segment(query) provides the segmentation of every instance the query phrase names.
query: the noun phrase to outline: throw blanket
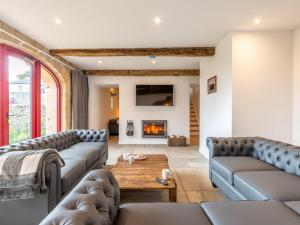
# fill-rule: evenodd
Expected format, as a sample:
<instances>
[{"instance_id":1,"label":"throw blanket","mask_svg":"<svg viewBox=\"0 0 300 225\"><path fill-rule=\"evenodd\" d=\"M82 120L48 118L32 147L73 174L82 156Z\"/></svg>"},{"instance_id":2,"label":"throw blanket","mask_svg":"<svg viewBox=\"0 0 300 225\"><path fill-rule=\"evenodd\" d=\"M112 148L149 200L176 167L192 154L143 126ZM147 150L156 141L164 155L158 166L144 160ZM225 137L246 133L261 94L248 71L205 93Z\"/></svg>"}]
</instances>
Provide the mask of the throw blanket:
<instances>
[{"instance_id":1,"label":"throw blanket","mask_svg":"<svg viewBox=\"0 0 300 225\"><path fill-rule=\"evenodd\" d=\"M45 150L15 151L10 152L0 155L0 200L5 201L21 199L31 199L41 193L44 193L47 189L45 178L45 162L48 158L53 157L59 161L61 167L65 165L63 159L59 155L57 151L53 149L47 149Z\"/></svg>"}]
</instances>

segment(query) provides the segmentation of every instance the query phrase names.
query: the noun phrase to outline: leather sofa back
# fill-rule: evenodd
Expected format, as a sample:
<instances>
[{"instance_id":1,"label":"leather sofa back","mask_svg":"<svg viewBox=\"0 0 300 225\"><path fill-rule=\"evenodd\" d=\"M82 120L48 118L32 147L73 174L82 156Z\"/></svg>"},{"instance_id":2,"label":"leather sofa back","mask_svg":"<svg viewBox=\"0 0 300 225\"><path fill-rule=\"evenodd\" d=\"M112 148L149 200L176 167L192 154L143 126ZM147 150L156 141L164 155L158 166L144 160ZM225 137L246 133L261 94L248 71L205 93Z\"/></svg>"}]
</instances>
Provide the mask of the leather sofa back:
<instances>
[{"instance_id":1,"label":"leather sofa back","mask_svg":"<svg viewBox=\"0 0 300 225\"><path fill-rule=\"evenodd\" d=\"M223 156L250 156L275 166L282 170L286 171L286 172L300 176L300 147L295 146L285 143L277 141L267 139L259 137L234 137L226 138L208 137L207 140L207 145L210 151L210 157Z\"/></svg>"},{"instance_id":2,"label":"leather sofa back","mask_svg":"<svg viewBox=\"0 0 300 225\"><path fill-rule=\"evenodd\" d=\"M208 137L207 140L207 145L209 149L210 157L221 156L250 156L254 153L254 148L255 138L251 137L234 137L230 138L214 137Z\"/></svg>"},{"instance_id":3,"label":"leather sofa back","mask_svg":"<svg viewBox=\"0 0 300 225\"><path fill-rule=\"evenodd\" d=\"M0 154L11 151L37 150L44 149L49 149L47 148L54 149L60 151L69 147L79 142L107 142L108 134L108 130L105 129L101 130L70 130L49 135L33 139L23 141L7 146L0 147Z\"/></svg>"},{"instance_id":4,"label":"leather sofa back","mask_svg":"<svg viewBox=\"0 0 300 225\"><path fill-rule=\"evenodd\" d=\"M81 143L82 142L106 142L108 137L108 130L104 129L100 130L77 130L76 133Z\"/></svg>"},{"instance_id":5,"label":"leather sofa back","mask_svg":"<svg viewBox=\"0 0 300 225\"><path fill-rule=\"evenodd\" d=\"M120 202L120 192L118 184L111 172L104 169L97 170L94 170L87 174L82 180L55 208L39 225L54 225L77 224L111 225L114 224L117 214Z\"/></svg>"},{"instance_id":6,"label":"leather sofa back","mask_svg":"<svg viewBox=\"0 0 300 225\"><path fill-rule=\"evenodd\" d=\"M277 167L278 168L287 172L293 174L300 176L300 147L294 146L286 143L264 139L259 139L259 138L255 141L254 148L254 152L253 157L270 164Z\"/></svg>"}]
</instances>

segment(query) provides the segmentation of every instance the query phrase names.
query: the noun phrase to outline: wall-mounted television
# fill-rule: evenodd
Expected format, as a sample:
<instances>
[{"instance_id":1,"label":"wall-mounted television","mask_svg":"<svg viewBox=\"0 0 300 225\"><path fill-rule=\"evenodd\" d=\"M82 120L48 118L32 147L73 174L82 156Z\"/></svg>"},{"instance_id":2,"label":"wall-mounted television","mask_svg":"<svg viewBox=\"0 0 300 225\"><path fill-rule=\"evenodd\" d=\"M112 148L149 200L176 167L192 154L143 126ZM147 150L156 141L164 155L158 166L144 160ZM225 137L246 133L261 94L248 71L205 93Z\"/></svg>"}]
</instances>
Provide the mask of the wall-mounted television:
<instances>
[{"instance_id":1,"label":"wall-mounted television","mask_svg":"<svg viewBox=\"0 0 300 225\"><path fill-rule=\"evenodd\" d=\"M136 106L173 106L173 85L136 85Z\"/></svg>"}]
</instances>

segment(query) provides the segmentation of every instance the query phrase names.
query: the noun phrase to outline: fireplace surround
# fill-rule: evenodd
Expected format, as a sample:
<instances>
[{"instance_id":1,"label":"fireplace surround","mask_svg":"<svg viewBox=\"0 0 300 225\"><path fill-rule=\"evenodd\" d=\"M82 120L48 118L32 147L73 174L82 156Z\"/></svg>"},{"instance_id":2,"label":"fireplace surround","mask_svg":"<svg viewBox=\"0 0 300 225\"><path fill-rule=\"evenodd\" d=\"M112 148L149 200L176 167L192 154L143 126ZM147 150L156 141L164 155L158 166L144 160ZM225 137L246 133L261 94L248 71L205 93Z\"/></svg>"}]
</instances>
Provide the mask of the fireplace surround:
<instances>
[{"instance_id":1,"label":"fireplace surround","mask_svg":"<svg viewBox=\"0 0 300 225\"><path fill-rule=\"evenodd\" d=\"M142 138L167 138L167 120L142 120Z\"/></svg>"}]
</instances>

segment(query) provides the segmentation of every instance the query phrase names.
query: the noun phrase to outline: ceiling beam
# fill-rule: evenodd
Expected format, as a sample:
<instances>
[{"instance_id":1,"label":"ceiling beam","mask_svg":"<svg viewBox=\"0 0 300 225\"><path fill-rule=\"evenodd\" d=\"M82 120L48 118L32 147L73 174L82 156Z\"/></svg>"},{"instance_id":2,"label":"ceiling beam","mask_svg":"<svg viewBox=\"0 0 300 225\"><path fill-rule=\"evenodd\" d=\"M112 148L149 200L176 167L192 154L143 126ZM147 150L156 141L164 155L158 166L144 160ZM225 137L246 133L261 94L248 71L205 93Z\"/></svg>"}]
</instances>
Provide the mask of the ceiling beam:
<instances>
[{"instance_id":1,"label":"ceiling beam","mask_svg":"<svg viewBox=\"0 0 300 225\"><path fill-rule=\"evenodd\" d=\"M84 73L85 75L94 76L199 76L199 70L85 70Z\"/></svg>"},{"instance_id":2,"label":"ceiling beam","mask_svg":"<svg viewBox=\"0 0 300 225\"><path fill-rule=\"evenodd\" d=\"M175 47L173 48L118 48L96 49L56 49L50 50L50 54L58 56L67 56L88 57L100 57L123 56L162 56L185 57L194 57L213 56L215 53L215 47Z\"/></svg>"}]
</instances>

